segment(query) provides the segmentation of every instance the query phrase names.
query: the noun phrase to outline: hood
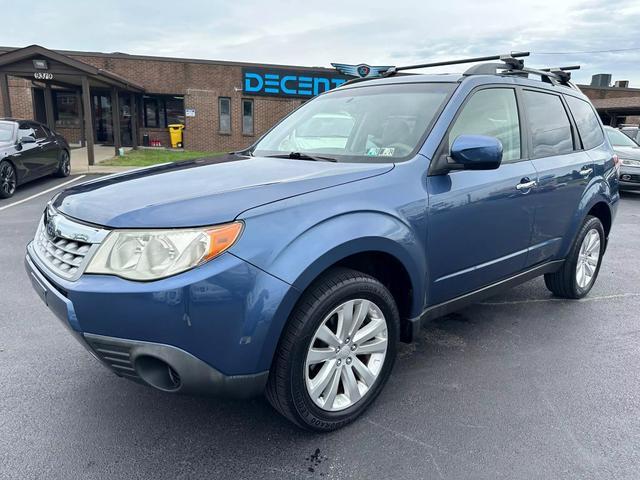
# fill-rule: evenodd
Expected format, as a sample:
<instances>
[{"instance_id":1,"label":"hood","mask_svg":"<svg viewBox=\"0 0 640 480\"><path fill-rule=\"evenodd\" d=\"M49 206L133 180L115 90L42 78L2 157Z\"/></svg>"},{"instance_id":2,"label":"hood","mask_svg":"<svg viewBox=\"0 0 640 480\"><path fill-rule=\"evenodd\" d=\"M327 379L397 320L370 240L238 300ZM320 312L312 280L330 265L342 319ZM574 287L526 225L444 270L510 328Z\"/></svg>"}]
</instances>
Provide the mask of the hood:
<instances>
[{"instance_id":1,"label":"hood","mask_svg":"<svg viewBox=\"0 0 640 480\"><path fill-rule=\"evenodd\" d=\"M613 148L615 153L621 158L625 158L635 160L640 160L640 147L634 147L614 146Z\"/></svg>"},{"instance_id":2,"label":"hood","mask_svg":"<svg viewBox=\"0 0 640 480\"><path fill-rule=\"evenodd\" d=\"M101 178L65 190L54 201L54 207L66 215L85 222L113 228L167 228L211 225L231 221L246 210L275 201L385 173L393 169L393 164L341 163L229 155L225 157L208 158L162 165Z\"/></svg>"}]
</instances>

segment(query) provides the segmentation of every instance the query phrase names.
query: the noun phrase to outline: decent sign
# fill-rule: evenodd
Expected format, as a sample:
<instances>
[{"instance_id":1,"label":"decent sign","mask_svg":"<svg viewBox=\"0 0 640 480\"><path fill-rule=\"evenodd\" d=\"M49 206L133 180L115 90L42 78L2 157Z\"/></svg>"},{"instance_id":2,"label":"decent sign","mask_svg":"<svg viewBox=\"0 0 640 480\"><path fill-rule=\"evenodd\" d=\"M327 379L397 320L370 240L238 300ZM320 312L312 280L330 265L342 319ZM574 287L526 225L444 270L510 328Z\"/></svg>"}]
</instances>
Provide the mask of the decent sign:
<instances>
[{"instance_id":1,"label":"decent sign","mask_svg":"<svg viewBox=\"0 0 640 480\"><path fill-rule=\"evenodd\" d=\"M316 72L307 70L303 71L287 70L277 70L266 68L243 68L242 72L243 78L243 93L249 95L307 98L312 97L339 86L347 81L348 77L321 71Z\"/></svg>"}]
</instances>

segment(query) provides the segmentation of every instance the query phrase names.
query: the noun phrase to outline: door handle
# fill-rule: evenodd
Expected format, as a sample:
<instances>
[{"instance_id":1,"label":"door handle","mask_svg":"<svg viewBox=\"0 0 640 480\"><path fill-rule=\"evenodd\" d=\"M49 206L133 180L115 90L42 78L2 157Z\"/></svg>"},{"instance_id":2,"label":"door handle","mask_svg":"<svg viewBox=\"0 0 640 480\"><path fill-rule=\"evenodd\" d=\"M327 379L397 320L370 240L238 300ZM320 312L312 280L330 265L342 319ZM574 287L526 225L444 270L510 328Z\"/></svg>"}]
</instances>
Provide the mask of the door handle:
<instances>
[{"instance_id":1,"label":"door handle","mask_svg":"<svg viewBox=\"0 0 640 480\"><path fill-rule=\"evenodd\" d=\"M529 190L536 187L537 185L537 181L524 178L520 183L516 185L516 189L520 191L524 191Z\"/></svg>"},{"instance_id":2,"label":"door handle","mask_svg":"<svg viewBox=\"0 0 640 480\"><path fill-rule=\"evenodd\" d=\"M580 174L583 176L588 176L593 172L593 168L587 167L588 168L583 168L580 170Z\"/></svg>"}]
</instances>

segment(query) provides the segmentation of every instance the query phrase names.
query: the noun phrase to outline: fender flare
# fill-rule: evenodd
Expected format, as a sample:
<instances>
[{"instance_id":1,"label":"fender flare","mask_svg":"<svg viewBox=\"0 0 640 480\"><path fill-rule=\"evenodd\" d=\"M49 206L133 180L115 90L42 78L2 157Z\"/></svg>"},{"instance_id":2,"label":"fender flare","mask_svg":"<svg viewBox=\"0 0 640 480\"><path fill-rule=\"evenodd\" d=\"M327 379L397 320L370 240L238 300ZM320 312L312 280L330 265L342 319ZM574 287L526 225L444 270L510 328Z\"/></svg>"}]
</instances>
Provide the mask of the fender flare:
<instances>
[{"instance_id":1,"label":"fender flare","mask_svg":"<svg viewBox=\"0 0 640 480\"><path fill-rule=\"evenodd\" d=\"M562 259L567 256L575 240L576 235L588 214L595 205L599 203L603 203L607 205L611 218L613 218L614 213L611 208L611 200L612 196L609 184L604 179L600 178L589 185L585 190L572 219L571 226L571 235L567 235L561 249Z\"/></svg>"},{"instance_id":2,"label":"fender flare","mask_svg":"<svg viewBox=\"0 0 640 480\"><path fill-rule=\"evenodd\" d=\"M422 243L415 235L410 227L399 219L385 212L371 211L358 211L338 215L324 220L305 230L283 248L264 269L290 284L291 288L272 317L267 338L279 339L292 311L304 291L325 271L333 265L350 256L361 253L371 252L388 254L396 259L404 268L408 275L413 291L410 312L411 316L419 315L423 308L426 285L426 253ZM277 341L264 343L260 358L269 365L277 347ZM341 232L340 237L330 234L335 232L337 228ZM301 258L309 259L309 262L300 262Z\"/></svg>"}]
</instances>

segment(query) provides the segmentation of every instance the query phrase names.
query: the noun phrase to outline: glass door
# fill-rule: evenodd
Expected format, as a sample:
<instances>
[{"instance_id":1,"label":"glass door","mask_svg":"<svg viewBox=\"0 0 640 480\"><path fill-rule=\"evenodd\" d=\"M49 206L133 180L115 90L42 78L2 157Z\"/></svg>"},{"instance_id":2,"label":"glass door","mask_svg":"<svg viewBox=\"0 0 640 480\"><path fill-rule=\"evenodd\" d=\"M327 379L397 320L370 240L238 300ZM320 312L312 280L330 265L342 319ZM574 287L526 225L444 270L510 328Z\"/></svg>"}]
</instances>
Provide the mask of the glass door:
<instances>
[{"instance_id":1,"label":"glass door","mask_svg":"<svg viewBox=\"0 0 640 480\"><path fill-rule=\"evenodd\" d=\"M133 146L132 137L132 113L133 109L132 106L133 96L128 93L120 93L119 97L120 115L120 120L121 140L123 146Z\"/></svg>"},{"instance_id":2,"label":"glass door","mask_svg":"<svg viewBox=\"0 0 640 480\"><path fill-rule=\"evenodd\" d=\"M109 92L99 92L92 95L93 99L94 115L94 124L95 142L103 144L113 144L113 130L111 100Z\"/></svg>"}]
</instances>

